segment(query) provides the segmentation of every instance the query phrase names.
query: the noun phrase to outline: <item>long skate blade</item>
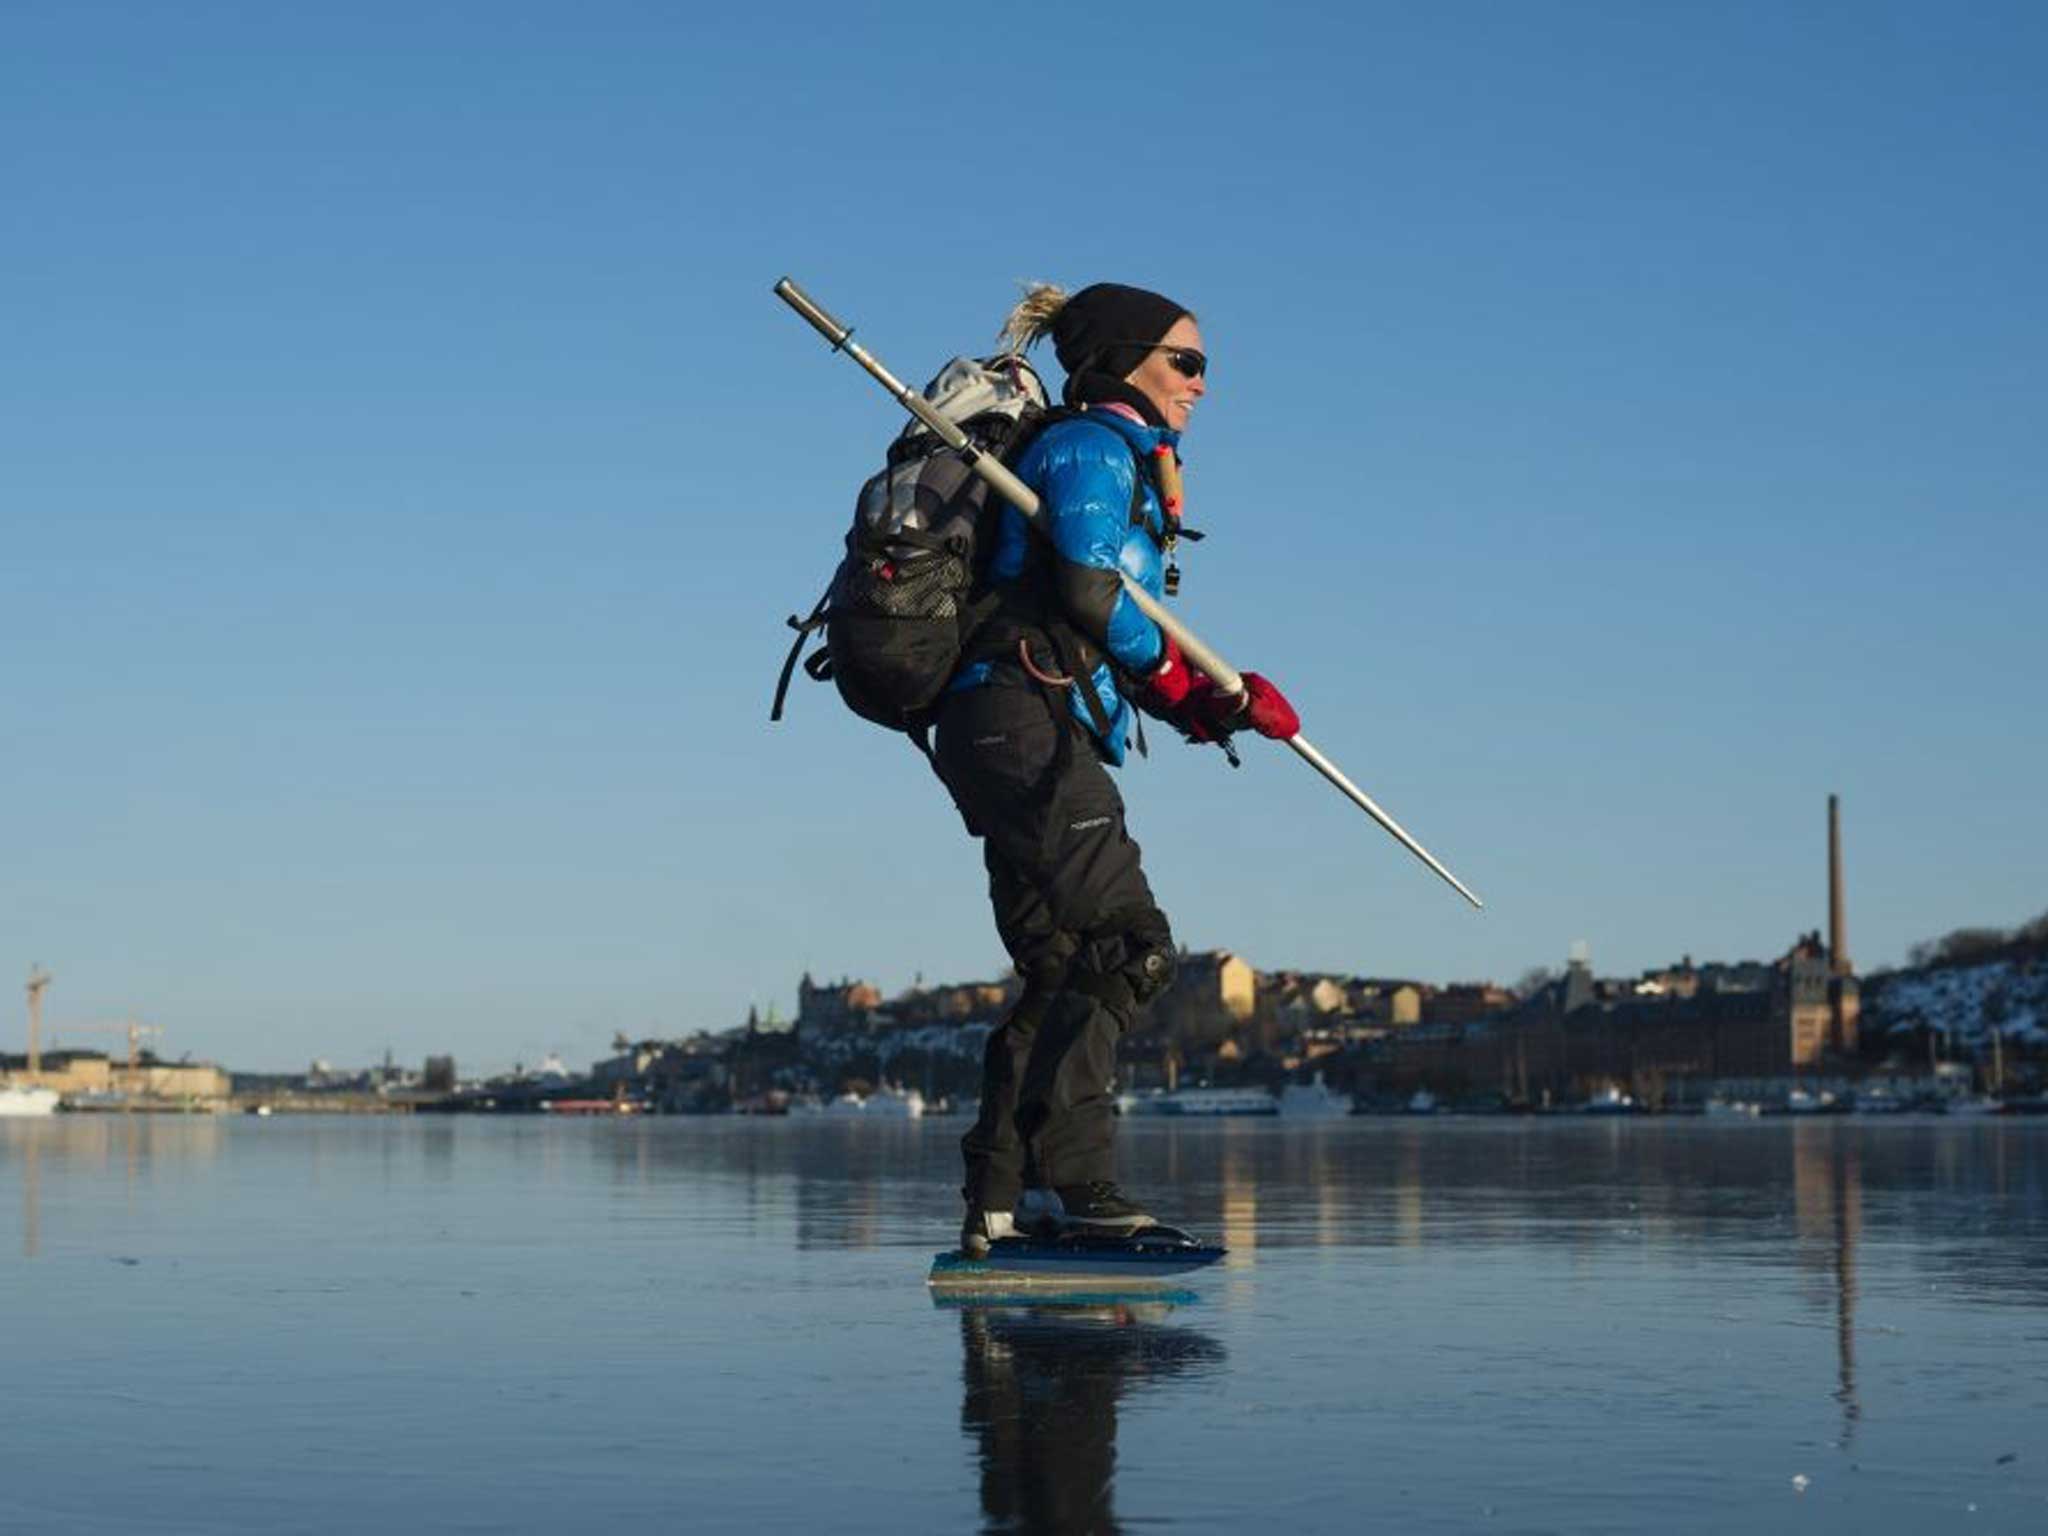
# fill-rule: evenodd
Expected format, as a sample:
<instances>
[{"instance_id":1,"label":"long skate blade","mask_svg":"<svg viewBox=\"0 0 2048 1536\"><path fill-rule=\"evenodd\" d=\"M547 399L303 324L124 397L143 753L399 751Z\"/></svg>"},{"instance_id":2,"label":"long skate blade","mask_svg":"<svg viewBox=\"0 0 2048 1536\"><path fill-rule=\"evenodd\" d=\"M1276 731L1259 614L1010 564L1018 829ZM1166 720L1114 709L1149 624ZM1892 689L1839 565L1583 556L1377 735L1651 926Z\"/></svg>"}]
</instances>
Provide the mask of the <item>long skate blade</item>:
<instances>
[{"instance_id":1,"label":"long skate blade","mask_svg":"<svg viewBox=\"0 0 2048 1536\"><path fill-rule=\"evenodd\" d=\"M936 1291L1001 1290L1031 1292L1088 1290L1125 1292L1162 1286L1209 1268L1227 1256L1225 1247L1201 1242L1179 1229L1155 1225L1127 1235L1070 1231L1051 1236L1023 1236L998 1240L985 1258L969 1258L957 1251L935 1254L927 1282Z\"/></svg>"}]
</instances>

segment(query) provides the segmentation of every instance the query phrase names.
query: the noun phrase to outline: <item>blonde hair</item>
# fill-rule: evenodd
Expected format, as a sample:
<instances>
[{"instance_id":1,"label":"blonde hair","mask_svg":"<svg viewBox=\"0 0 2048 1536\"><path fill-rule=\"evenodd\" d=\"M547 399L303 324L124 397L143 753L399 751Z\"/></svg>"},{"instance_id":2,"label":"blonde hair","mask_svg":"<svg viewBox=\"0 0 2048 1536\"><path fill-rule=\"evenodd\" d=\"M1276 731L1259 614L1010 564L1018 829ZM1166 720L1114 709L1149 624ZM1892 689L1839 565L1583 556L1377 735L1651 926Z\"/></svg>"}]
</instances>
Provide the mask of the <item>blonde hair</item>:
<instances>
[{"instance_id":1,"label":"blonde hair","mask_svg":"<svg viewBox=\"0 0 2048 1536\"><path fill-rule=\"evenodd\" d=\"M1068 291L1055 284L1040 282L1021 283L1024 295L1011 310L997 335L1007 351L1021 354L1050 333L1057 317L1069 299Z\"/></svg>"}]
</instances>

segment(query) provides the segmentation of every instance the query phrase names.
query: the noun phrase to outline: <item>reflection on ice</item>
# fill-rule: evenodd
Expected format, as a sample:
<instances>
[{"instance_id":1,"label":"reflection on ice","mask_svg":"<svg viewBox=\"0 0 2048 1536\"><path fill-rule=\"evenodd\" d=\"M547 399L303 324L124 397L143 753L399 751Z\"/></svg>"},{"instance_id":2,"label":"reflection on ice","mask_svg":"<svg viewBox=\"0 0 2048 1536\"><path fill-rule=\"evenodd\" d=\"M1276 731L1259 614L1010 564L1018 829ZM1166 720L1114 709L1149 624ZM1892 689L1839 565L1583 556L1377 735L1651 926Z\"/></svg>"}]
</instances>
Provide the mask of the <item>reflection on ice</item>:
<instances>
[{"instance_id":1,"label":"reflection on ice","mask_svg":"<svg viewBox=\"0 0 2048 1536\"><path fill-rule=\"evenodd\" d=\"M1855 1361L1856 1251L1862 1223L1860 1137L1839 1134L1833 1127L1802 1123L1794 1129L1794 1200L1803 1266L1823 1269L1828 1281L1826 1301L1832 1304L1837 1344L1837 1383L1834 1396L1842 1411L1841 1447L1851 1444L1861 1409L1857 1399Z\"/></svg>"},{"instance_id":2,"label":"reflection on ice","mask_svg":"<svg viewBox=\"0 0 2048 1536\"><path fill-rule=\"evenodd\" d=\"M992 1532L1113 1532L1121 1529L1114 1507L1119 1403L1128 1395L1220 1371L1227 1357L1223 1346L1198 1329L1170 1321L1177 1307L1170 1300L1086 1306L1044 1305L959 1308L963 1350L961 1423L977 1457L984 1528Z\"/></svg>"}]
</instances>

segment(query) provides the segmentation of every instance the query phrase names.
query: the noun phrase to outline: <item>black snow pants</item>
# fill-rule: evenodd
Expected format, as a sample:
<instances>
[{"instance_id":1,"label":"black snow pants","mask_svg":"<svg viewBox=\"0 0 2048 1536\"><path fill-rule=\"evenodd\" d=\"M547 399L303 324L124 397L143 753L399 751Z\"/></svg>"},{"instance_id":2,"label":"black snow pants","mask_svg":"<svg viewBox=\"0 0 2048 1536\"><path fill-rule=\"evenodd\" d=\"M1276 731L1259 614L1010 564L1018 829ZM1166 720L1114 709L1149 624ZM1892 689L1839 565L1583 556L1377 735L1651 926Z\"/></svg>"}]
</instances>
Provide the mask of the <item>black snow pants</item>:
<instances>
[{"instance_id":1,"label":"black snow pants","mask_svg":"<svg viewBox=\"0 0 2048 1536\"><path fill-rule=\"evenodd\" d=\"M982 1209L1011 1210L1022 1187L1058 1188L1113 1178L1113 1095L1116 1043L1141 1006L1171 982L1176 959L1170 926L1153 901L1115 784L1059 698L1005 668L991 684L950 695L937 721L936 765L971 833L982 839L996 926L1024 982L1023 994L985 1049L979 1117L963 1141L968 1204Z\"/></svg>"}]
</instances>

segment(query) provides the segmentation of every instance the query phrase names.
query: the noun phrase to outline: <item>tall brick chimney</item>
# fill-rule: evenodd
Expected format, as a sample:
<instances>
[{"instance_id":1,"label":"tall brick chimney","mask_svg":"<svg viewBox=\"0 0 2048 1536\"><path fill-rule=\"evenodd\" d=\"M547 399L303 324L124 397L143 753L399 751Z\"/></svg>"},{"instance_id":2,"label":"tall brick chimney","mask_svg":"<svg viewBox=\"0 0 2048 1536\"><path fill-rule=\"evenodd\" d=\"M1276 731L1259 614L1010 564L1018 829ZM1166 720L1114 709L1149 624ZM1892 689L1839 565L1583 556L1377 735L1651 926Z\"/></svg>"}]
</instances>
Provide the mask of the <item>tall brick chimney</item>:
<instances>
[{"instance_id":1,"label":"tall brick chimney","mask_svg":"<svg viewBox=\"0 0 2048 1536\"><path fill-rule=\"evenodd\" d=\"M1838 795L1830 793L1828 801L1829 883L1829 944L1830 974L1837 977L1852 974L1852 968L1847 951Z\"/></svg>"},{"instance_id":2,"label":"tall brick chimney","mask_svg":"<svg viewBox=\"0 0 2048 1536\"><path fill-rule=\"evenodd\" d=\"M1847 950L1838 795L1828 795L1829 868L1829 1048L1835 1053L1855 1052L1859 1042L1860 991Z\"/></svg>"}]
</instances>

